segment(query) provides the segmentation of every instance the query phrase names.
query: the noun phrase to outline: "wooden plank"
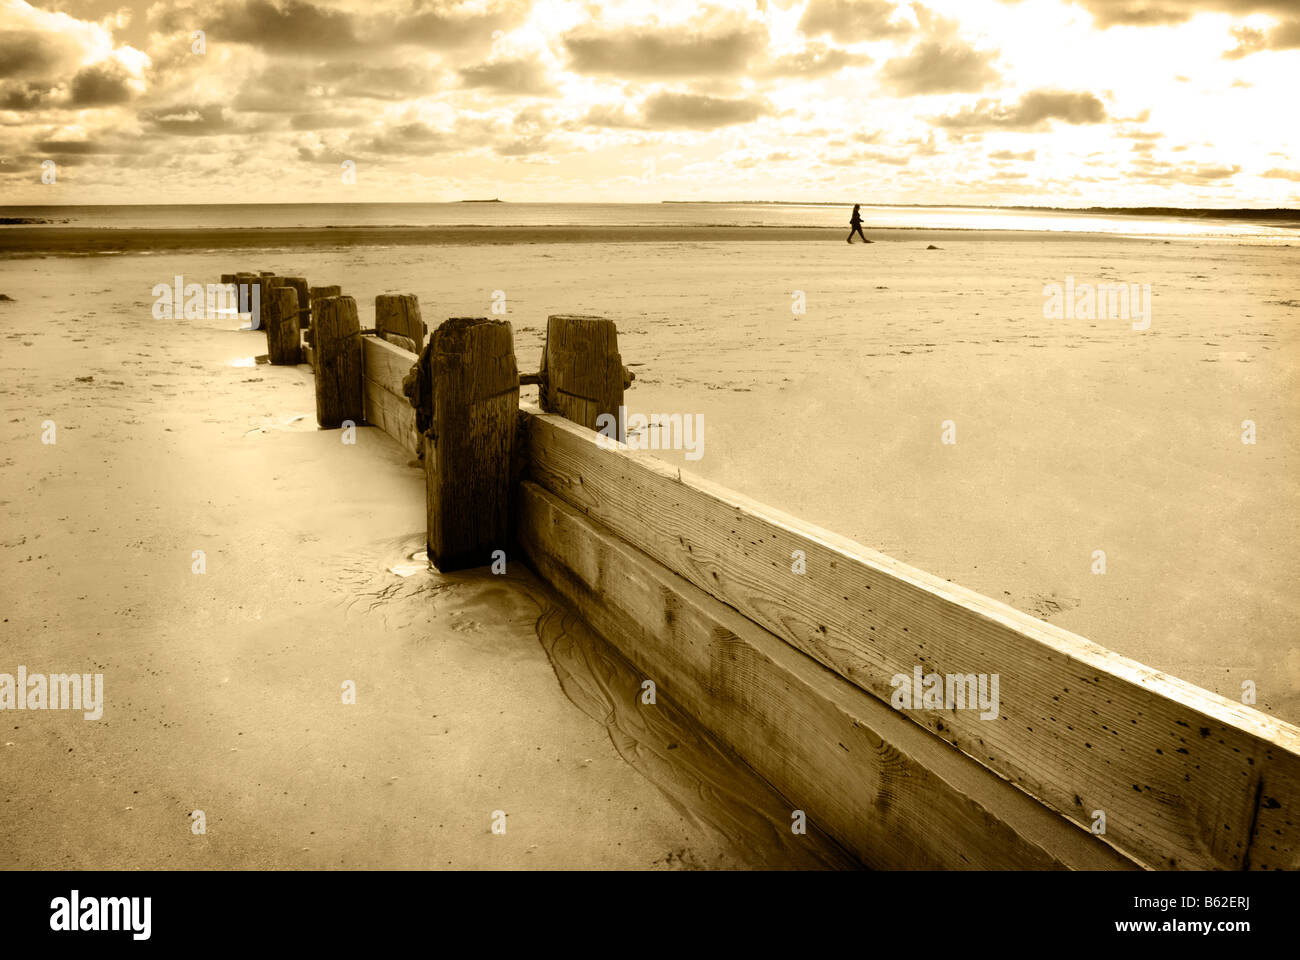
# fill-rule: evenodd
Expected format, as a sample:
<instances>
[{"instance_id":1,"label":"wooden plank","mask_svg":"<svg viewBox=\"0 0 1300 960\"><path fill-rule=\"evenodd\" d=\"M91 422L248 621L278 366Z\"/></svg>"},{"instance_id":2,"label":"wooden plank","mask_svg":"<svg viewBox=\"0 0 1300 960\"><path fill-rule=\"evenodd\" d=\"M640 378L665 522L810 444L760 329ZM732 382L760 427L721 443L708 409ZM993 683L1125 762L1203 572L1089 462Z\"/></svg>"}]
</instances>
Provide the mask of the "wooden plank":
<instances>
[{"instance_id":1,"label":"wooden plank","mask_svg":"<svg viewBox=\"0 0 1300 960\"><path fill-rule=\"evenodd\" d=\"M1105 813L1108 840L1152 868L1300 867L1296 822L1300 809L1300 729L1138 663L996 601L959 587L638 452L598 446L595 434L528 405L529 477L695 585L887 704L894 691L890 678L921 668L926 673L1000 675L998 717L982 721L974 710L907 711L905 715L1074 822L1088 826L1096 809ZM806 573L793 573L794 551L804 552Z\"/></svg>"},{"instance_id":2,"label":"wooden plank","mask_svg":"<svg viewBox=\"0 0 1300 960\"><path fill-rule=\"evenodd\" d=\"M390 392L399 397L403 397L402 386L403 379L418 360L418 356L373 335L364 335L362 339L363 343L363 360L366 377L381 385Z\"/></svg>"},{"instance_id":3,"label":"wooden plank","mask_svg":"<svg viewBox=\"0 0 1300 960\"><path fill-rule=\"evenodd\" d=\"M656 694L685 709L800 809L868 866L881 869L1132 869L1135 865L1096 837L1066 821L890 708L767 632L532 483L521 484L518 536L532 566L656 685Z\"/></svg>"},{"instance_id":4,"label":"wooden plank","mask_svg":"<svg viewBox=\"0 0 1300 960\"><path fill-rule=\"evenodd\" d=\"M383 386L367 377L364 382L365 406L365 418L372 425L377 426L413 455L418 455L420 447L415 425L415 410L404 397L394 395Z\"/></svg>"}]
</instances>

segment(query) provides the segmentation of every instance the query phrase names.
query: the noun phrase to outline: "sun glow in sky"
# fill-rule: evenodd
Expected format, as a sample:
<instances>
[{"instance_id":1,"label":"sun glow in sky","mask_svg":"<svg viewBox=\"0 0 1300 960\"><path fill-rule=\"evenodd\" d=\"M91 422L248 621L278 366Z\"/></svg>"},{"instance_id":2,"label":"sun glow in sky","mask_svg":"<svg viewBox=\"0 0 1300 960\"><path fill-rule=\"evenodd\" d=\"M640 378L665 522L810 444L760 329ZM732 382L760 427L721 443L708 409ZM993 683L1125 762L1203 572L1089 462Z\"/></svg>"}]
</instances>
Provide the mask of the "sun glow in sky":
<instances>
[{"instance_id":1,"label":"sun glow in sky","mask_svg":"<svg viewBox=\"0 0 1300 960\"><path fill-rule=\"evenodd\" d=\"M1289 206L1300 204L1300 0L755 0L730 2L521 0L445 3L428 0L233 0L123 3L110 0L0 0L0 201L13 204L88 203L434 201L492 197L518 201L836 200L848 195L879 203L991 203L1052 205ZM41 182L52 160L54 183Z\"/></svg>"}]
</instances>

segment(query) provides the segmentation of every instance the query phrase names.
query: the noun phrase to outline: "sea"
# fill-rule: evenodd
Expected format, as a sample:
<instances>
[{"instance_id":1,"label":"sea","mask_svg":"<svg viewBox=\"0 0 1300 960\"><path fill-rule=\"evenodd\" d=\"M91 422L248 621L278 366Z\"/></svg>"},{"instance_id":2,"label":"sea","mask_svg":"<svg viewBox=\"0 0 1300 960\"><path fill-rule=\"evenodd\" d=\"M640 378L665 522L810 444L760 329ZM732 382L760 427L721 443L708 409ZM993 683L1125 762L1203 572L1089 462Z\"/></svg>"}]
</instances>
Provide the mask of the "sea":
<instances>
[{"instance_id":1,"label":"sea","mask_svg":"<svg viewBox=\"0 0 1300 960\"><path fill-rule=\"evenodd\" d=\"M524 203L488 201L444 203L328 203L75 206L0 206L0 218L37 218L52 221L51 226L115 228L181 228L413 226L662 226L845 227L852 206L836 204L763 203ZM1052 231L1066 233L1095 233L1158 238L1214 239L1276 243L1300 242L1300 211L1291 220L1211 217L1187 215L1086 212L1069 209L862 205L863 226L866 230L909 229Z\"/></svg>"}]
</instances>

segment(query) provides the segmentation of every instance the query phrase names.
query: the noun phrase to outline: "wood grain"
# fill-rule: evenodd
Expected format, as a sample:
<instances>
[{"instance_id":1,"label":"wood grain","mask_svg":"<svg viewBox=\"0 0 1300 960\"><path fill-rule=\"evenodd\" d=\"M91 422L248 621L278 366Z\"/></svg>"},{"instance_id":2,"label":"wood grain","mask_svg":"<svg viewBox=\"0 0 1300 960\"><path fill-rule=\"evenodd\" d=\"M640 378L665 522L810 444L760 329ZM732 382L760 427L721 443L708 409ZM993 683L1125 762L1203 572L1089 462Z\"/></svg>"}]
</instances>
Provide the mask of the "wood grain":
<instances>
[{"instance_id":1,"label":"wood grain","mask_svg":"<svg viewBox=\"0 0 1300 960\"><path fill-rule=\"evenodd\" d=\"M1102 841L1060 817L881 703L691 584L536 485L521 484L518 536L532 566L656 685L656 694L685 709L808 816L868 866L881 869L1133 869L1135 865Z\"/></svg>"},{"instance_id":2,"label":"wood grain","mask_svg":"<svg viewBox=\"0 0 1300 960\"><path fill-rule=\"evenodd\" d=\"M1300 729L1125 658L1080 637L637 452L598 447L595 434L530 406L527 427L530 479L707 593L887 704L894 689L890 677L921 667L925 673L1000 675L999 717L984 721L972 710L908 711L902 714L1072 821L1087 827L1098 809L1106 814L1107 840L1148 866L1159 868L1258 869L1300 866L1295 822L1300 806ZM807 572L793 573L794 551L803 551Z\"/></svg>"}]
</instances>

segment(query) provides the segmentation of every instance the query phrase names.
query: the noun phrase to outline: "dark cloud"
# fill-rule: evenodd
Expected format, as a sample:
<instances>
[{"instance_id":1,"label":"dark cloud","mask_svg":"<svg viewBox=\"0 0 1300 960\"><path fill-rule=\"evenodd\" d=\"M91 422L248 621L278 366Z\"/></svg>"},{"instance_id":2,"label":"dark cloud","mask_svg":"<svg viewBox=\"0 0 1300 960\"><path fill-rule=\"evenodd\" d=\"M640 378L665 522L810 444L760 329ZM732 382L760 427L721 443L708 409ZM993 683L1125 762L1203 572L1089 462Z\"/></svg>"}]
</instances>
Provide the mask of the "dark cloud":
<instances>
[{"instance_id":1,"label":"dark cloud","mask_svg":"<svg viewBox=\"0 0 1300 960\"><path fill-rule=\"evenodd\" d=\"M1072 3L1088 10L1099 27L1124 26L1154 26L1180 24L1201 12L1222 13L1243 16L1256 13L1275 14L1294 14L1296 10L1295 0L1068 0ZM1019 2L1019 0L1004 0L1004 2Z\"/></svg>"},{"instance_id":2,"label":"dark cloud","mask_svg":"<svg viewBox=\"0 0 1300 960\"><path fill-rule=\"evenodd\" d=\"M59 69L69 54L69 44L55 34L28 30L0 30L0 78L23 77L43 77Z\"/></svg>"},{"instance_id":3,"label":"dark cloud","mask_svg":"<svg viewBox=\"0 0 1300 960\"><path fill-rule=\"evenodd\" d=\"M904 18L896 18L895 4L886 0L810 0L799 22L799 30L810 36L827 33L839 42L851 43L904 35L912 32L914 26Z\"/></svg>"},{"instance_id":4,"label":"dark cloud","mask_svg":"<svg viewBox=\"0 0 1300 960\"><path fill-rule=\"evenodd\" d=\"M642 106L646 122L653 127L682 127L698 129L710 129L751 122L771 112L771 106L762 101L742 98L734 99L687 93L660 92L648 98Z\"/></svg>"},{"instance_id":5,"label":"dark cloud","mask_svg":"<svg viewBox=\"0 0 1300 960\"><path fill-rule=\"evenodd\" d=\"M361 126L367 122L367 117L361 114L338 111L321 111L308 113L300 113L293 116L290 122L291 129L299 131L309 131L329 129L350 128Z\"/></svg>"},{"instance_id":6,"label":"dark cloud","mask_svg":"<svg viewBox=\"0 0 1300 960\"><path fill-rule=\"evenodd\" d=\"M1249 28L1233 29L1232 34L1237 43L1236 47L1225 52L1222 58L1233 60L1265 50L1282 50L1300 48L1300 19L1286 20L1268 31Z\"/></svg>"},{"instance_id":7,"label":"dark cloud","mask_svg":"<svg viewBox=\"0 0 1300 960\"><path fill-rule=\"evenodd\" d=\"M544 66L535 60L513 59L481 64L460 70L459 75L463 86L470 88L484 88L503 93L530 94L548 93L552 89Z\"/></svg>"},{"instance_id":8,"label":"dark cloud","mask_svg":"<svg viewBox=\"0 0 1300 960\"><path fill-rule=\"evenodd\" d=\"M422 122L413 122L391 127L363 142L363 152L390 155L401 155L412 154L421 155L454 151L467 146L450 131L433 128Z\"/></svg>"},{"instance_id":9,"label":"dark cloud","mask_svg":"<svg viewBox=\"0 0 1300 960\"><path fill-rule=\"evenodd\" d=\"M529 9L526 0L515 0L486 10L468 9L463 5L448 3L415 3L410 11L399 15L359 14L304 0L242 0L220 6L212 16L198 12L197 24L207 31L210 40L241 43L291 55L326 55L343 51L376 51L408 44L435 49L452 49L476 44L485 46L491 44L493 31L510 27L521 21ZM155 21L163 32L194 28L196 11L183 9L161 11Z\"/></svg>"},{"instance_id":10,"label":"dark cloud","mask_svg":"<svg viewBox=\"0 0 1300 960\"><path fill-rule=\"evenodd\" d=\"M653 77L678 76L698 76L741 73L766 49L768 38L766 27L743 21L710 26L697 22L670 27L631 27L610 31L590 26L581 27L565 36L564 43L569 55L571 68L581 73Z\"/></svg>"},{"instance_id":11,"label":"dark cloud","mask_svg":"<svg viewBox=\"0 0 1300 960\"><path fill-rule=\"evenodd\" d=\"M132 98L133 91L128 82L129 76L124 68L115 61L107 61L101 64L93 65L81 70L74 76L70 85L68 105L75 108L107 106L123 103Z\"/></svg>"},{"instance_id":12,"label":"dark cloud","mask_svg":"<svg viewBox=\"0 0 1300 960\"><path fill-rule=\"evenodd\" d=\"M82 156L97 153L106 153L110 152L98 144L83 140L44 140L33 145L42 153L52 153L75 154Z\"/></svg>"},{"instance_id":13,"label":"dark cloud","mask_svg":"<svg viewBox=\"0 0 1300 960\"><path fill-rule=\"evenodd\" d=\"M480 44L491 44L493 31L509 29L526 19L530 4L524 0L516 0L485 11L465 10L454 4L430 4L440 9L421 10L397 19L386 37L393 44L413 44L433 49L448 49Z\"/></svg>"},{"instance_id":14,"label":"dark cloud","mask_svg":"<svg viewBox=\"0 0 1300 960\"><path fill-rule=\"evenodd\" d=\"M317 53L352 49L360 43L353 14L300 0L282 0L278 4L262 0L247 0L243 3L229 4L219 7L214 18L205 24L209 40L243 43L283 53Z\"/></svg>"},{"instance_id":15,"label":"dark cloud","mask_svg":"<svg viewBox=\"0 0 1300 960\"><path fill-rule=\"evenodd\" d=\"M994 151L988 155L990 159L1006 161L1031 161L1035 159L1036 151L1030 150L1018 153L1008 150Z\"/></svg>"},{"instance_id":16,"label":"dark cloud","mask_svg":"<svg viewBox=\"0 0 1300 960\"><path fill-rule=\"evenodd\" d=\"M837 72L847 67L862 66L871 63L871 58L867 55L829 46L823 43L813 42L798 52L782 56L774 60L760 71L763 76L774 77L815 77Z\"/></svg>"},{"instance_id":17,"label":"dark cloud","mask_svg":"<svg viewBox=\"0 0 1300 960\"><path fill-rule=\"evenodd\" d=\"M983 99L975 105L952 114L936 118L934 122L943 127L959 129L1031 129L1047 127L1053 119L1070 124L1102 123L1108 119L1105 105L1093 93L1044 90L1029 92L1017 103L1011 106Z\"/></svg>"},{"instance_id":18,"label":"dark cloud","mask_svg":"<svg viewBox=\"0 0 1300 960\"><path fill-rule=\"evenodd\" d=\"M0 84L0 109L23 112L36 110L48 105L54 88L53 84L43 83L11 83Z\"/></svg>"},{"instance_id":19,"label":"dark cloud","mask_svg":"<svg viewBox=\"0 0 1300 960\"><path fill-rule=\"evenodd\" d=\"M881 70L881 79L891 91L901 96L961 92L978 92L1000 78L1000 73L990 65L997 53L990 51L980 51L960 41L949 43L936 40L927 40L918 44L905 55L888 61Z\"/></svg>"}]
</instances>

